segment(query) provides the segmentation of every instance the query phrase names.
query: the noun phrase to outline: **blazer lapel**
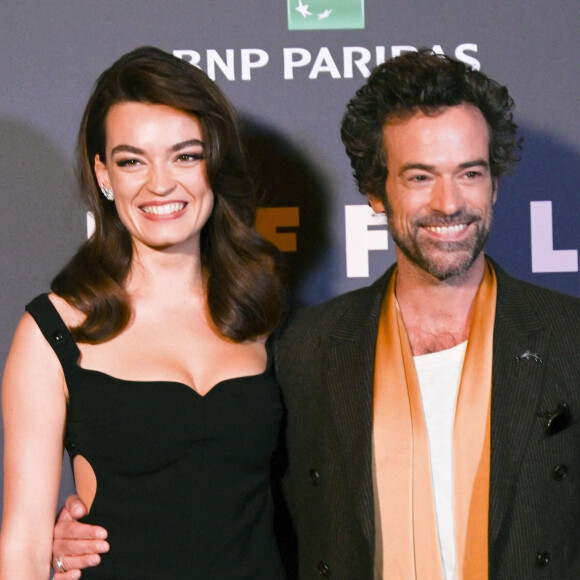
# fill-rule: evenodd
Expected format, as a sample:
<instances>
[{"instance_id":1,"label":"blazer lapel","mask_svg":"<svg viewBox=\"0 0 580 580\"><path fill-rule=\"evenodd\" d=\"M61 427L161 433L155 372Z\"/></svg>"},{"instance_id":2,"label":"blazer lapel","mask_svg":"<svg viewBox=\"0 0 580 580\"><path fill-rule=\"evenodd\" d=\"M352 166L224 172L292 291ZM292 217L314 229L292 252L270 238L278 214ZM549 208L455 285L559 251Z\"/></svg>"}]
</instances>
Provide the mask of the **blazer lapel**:
<instances>
[{"instance_id":1,"label":"blazer lapel","mask_svg":"<svg viewBox=\"0 0 580 580\"><path fill-rule=\"evenodd\" d=\"M520 462L537 414L543 385L544 366L541 361L547 354L549 342L549 332L540 321L522 293L519 284L494 264L498 280L498 296L494 332L492 386L491 423L490 511L489 532L490 554L498 537L515 489Z\"/></svg>"},{"instance_id":2,"label":"blazer lapel","mask_svg":"<svg viewBox=\"0 0 580 580\"><path fill-rule=\"evenodd\" d=\"M380 307L388 279L392 273L392 268L371 286L360 293L329 334L325 353L327 364L324 373L324 383L328 389L328 400L331 416L331 422L337 446L341 451L340 455L344 462L342 469L346 476L346 483L355 495L355 510L371 549L374 553L374 508L372 466L372 414L375 353Z\"/></svg>"}]
</instances>

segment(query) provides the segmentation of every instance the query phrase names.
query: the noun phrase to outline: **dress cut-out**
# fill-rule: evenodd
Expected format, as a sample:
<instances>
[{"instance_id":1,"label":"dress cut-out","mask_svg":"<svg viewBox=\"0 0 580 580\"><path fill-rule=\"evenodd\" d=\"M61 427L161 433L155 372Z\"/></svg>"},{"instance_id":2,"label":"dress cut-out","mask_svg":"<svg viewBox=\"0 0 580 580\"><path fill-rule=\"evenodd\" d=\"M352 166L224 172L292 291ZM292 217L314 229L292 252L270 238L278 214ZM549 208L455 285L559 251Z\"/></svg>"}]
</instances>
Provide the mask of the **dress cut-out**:
<instances>
[{"instance_id":1,"label":"dress cut-out","mask_svg":"<svg viewBox=\"0 0 580 580\"><path fill-rule=\"evenodd\" d=\"M88 461L80 454L75 454L71 459L74 477L77 489L77 493L89 511L95 498L97 485L96 476L94 470ZM82 485L79 485L79 480L82 479L83 481Z\"/></svg>"},{"instance_id":2,"label":"dress cut-out","mask_svg":"<svg viewBox=\"0 0 580 580\"><path fill-rule=\"evenodd\" d=\"M67 413L66 448L72 460L79 453L91 464L97 478L97 492L89 514L83 522L104 526L109 533L110 552L103 555L100 566L83 570L83 579L118 579L281 580L284 575L273 531L273 509L270 485L270 460L276 447L282 412L282 404L269 359L267 370L261 374L222 381L203 397L184 384L166 381L127 381L78 366L80 351L48 296L44 293L26 307L57 355L63 368L69 393Z\"/></svg>"}]
</instances>

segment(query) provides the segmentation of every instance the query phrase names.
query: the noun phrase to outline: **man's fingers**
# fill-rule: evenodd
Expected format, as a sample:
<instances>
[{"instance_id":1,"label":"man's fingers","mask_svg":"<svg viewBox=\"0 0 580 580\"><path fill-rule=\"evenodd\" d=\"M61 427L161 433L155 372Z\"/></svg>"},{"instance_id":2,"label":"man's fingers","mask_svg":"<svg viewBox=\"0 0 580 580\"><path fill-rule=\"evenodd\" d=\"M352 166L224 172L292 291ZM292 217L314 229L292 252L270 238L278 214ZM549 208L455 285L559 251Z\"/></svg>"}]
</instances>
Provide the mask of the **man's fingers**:
<instances>
[{"instance_id":1,"label":"man's fingers","mask_svg":"<svg viewBox=\"0 0 580 580\"><path fill-rule=\"evenodd\" d=\"M107 536L107 532L104 528L78 522L76 520L68 521L61 521L59 520L55 526L54 533L54 540L55 546L59 541L70 542L72 546L76 544L75 540L104 540ZM72 553L74 555L81 553L78 550ZM67 554L70 552L62 552ZM54 551L55 554L59 552Z\"/></svg>"},{"instance_id":2,"label":"man's fingers","mask_svg":"<svg viewBox=\"0 0 580 580\"><path fill-rule=\"evenodd\" d=\"M67 498L64 506L59 514L54 531L53 552L54 580L80 580L82 569L99 565L101 559L99 554L108 552L110 546L105 540L107 536L107 532L104 528L81 523L76 520L87 514L87 508L78 497L74 495Z\"/></svg>"},{"instance_id":3,"label":"man's fingers","mask_svg":"<svg viewBox=\"0 0 580 580\"><path fill-rule=\"evenodd\" d=\"M80 499L77 495L72 495L66 498L64 507L59 515L58 521L61 521L61 519L69 520L74 519L78 519L85 516L87 513L87 509L84 503Z\"/></svg>"},{"instance_id":4,"label":"man's fingers","mask_svg":"<svg viewBox=\"0 0 580 580\"><path fill-rule=\"evenodd\" d=\"M86 554L81 556L62 556L60 559L64 570L61 572L55 572L54 576L54 580L78 580L81 576L81 570L88 567L92 567L98 565L100 562L100 556L96 554Z\"/></svg>"},{"instance_id":5,"label":"man's fingers","mask_svg":"<svg viewBox=\"0 0 580 580\"><path fill-rule=\"evenodd\" d=\"M99 553L104 553L108 551L109 547L108 543L101 540L62 540L54 542L55 553L69 554L59 558L62 565L59 569L63 570L59 573L55 565L54 580L79 580L81 577L81 570L90 567L97 566L101 560ZM78 553L81 555L70 555L74 553ZM56 562L56 558L52 563Z\"/></svg>"},{"instance_id":6,"label":"man's fingers","mask_svg":"<svg viewBox=\"0 0 580 580\"><path fill-rule=\"evenodd\" d=\"M55 573L53 578L55 579L53 580L79 580L81 577L81 571L79 570L71 570L66 572L60 573Z\"/></svg>"},{"instance_id":7,"label":"man's fingers","mask_svg":"<svg viewBox=\"0 0 580 580\"><path fill-rule=\"evenodd\" d=\"M98 555L109 551L109 545L106 541L100 540L95 540L65 539L59 540L55 539L53 543L53 554L59 554L68 562L78 557L89 558L94 556L100 560ZM96 565L97 563L90 565Z\"/></svg>"}]
</instances>

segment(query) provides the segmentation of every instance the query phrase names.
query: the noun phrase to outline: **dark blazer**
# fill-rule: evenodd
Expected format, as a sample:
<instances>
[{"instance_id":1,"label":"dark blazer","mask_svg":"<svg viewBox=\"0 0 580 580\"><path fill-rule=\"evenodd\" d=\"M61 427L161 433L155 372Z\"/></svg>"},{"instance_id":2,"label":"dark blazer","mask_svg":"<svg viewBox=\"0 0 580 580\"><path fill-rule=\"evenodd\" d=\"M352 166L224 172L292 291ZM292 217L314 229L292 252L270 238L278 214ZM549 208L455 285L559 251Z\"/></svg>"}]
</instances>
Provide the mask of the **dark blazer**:
<instances>
[{"instance_id":1,"label":"dark blazer","mask_svg":"<svg viewBox=\"0 0 580 580\"><path fill-rule=\"evenodd\" d=\"M559 580L580 579L580 300L513 279L494 263L499 285L494 334L492 393L489 540L490 579L527 580L535 578ZM324 304L298 311L289 321L275 345L277 373L287 408L288 470L285 481L285 493L298 538L300 579L327 577L335 579L364 580L373 578L374 518L371 455L373 374L380 305L392 268L373 285L335 298Z\"/></svg>"}]
</instances>

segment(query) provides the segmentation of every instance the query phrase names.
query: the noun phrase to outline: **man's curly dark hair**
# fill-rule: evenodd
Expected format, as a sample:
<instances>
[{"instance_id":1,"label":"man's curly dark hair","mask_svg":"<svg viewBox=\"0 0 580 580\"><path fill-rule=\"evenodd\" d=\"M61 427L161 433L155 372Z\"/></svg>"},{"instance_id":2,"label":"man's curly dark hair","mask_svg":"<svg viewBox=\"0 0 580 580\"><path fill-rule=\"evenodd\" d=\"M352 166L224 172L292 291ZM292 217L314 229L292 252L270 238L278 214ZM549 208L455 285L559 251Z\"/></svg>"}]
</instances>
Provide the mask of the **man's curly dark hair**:
<instances>
[{"instance_id":1,"label":"man's curly dark hair","mask_svg":"<svg viewBox=\"0 0 580 580\"><path fill-rule=\"evenodd\" d=\"M518 160L521 140L516 137L517 125L512 121L514 103L506 88L482 73L451 57L435 54L431 49L422 49L417 52L410 52L389 60L375 68L364 86L360 88L348 104L341 126L341 134L360 192L365 195L370 194L380 199L384 198L387 169L382 144L382 129L387 120L394 117L406 118L419 111L429 115L436 114L446 107L467 103L476 106L484 116L490 131L489 156L491 176L496 178L507 172Z\"/></svg>"}]
</instances>

